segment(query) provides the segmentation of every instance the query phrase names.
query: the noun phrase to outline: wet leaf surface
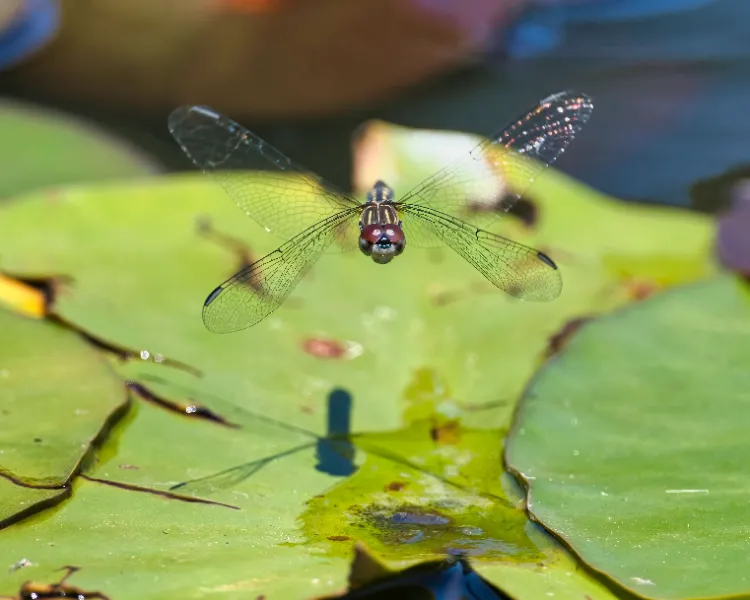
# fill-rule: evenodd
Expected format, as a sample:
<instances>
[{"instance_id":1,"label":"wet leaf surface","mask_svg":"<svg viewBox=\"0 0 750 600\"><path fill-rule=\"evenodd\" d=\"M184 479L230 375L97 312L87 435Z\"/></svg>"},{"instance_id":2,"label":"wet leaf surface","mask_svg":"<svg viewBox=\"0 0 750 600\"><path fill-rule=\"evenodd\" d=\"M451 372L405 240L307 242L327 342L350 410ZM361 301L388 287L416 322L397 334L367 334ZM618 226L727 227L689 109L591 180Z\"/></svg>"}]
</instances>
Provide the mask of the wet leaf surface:
<instances>
[{"instance_id":1,"label":"wet leaf surface","mask_svg":"<svg viewBox=\"0 0 750 600\"><path fill-rule=\"evenodd\" d=\"M586 563L636 593L653 598L681 598L746 595L749 583L745 556L748 548L746 503L738 500L750 485L745 453L750 416L750 370L746 369L750 339L750 294L746 284L727 275L709 281L679 288L585 325L569 342L565 350L546 365L525 394L508 444L507 461L530 485L530 509L541 522L571 545Z\"/></svg>"},{"instance_id":2,"label":"wet leaf surface","mask_svg":"<svg viewBox=\"0 0 750 600\"><path fill-rule=\"evenodd\" d=\"M100 354L75 333L48 322L37 321L0 309L0 329L3 333L3 342L0 346L0 388L3 400L0 410L0 474L26 486L60 487L67 482L102 431L127 402L126 391L122 382ZM4 503L6 496L0 496L0 503Z\"/></svg>"}]
</instances>

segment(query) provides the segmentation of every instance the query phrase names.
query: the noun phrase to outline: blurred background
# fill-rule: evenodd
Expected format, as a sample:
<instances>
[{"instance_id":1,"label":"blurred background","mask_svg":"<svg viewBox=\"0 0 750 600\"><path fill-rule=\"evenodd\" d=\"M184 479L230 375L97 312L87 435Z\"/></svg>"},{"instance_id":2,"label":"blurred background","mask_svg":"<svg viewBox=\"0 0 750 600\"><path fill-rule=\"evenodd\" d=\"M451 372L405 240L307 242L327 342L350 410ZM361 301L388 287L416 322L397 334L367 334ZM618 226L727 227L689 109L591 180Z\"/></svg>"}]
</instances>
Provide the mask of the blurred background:
<instances>
[{"instance_id":1,"label":"blurred background","mask_svg":"<svg viewBox=\"0 0 750 600\"><path fill-rule=\"evenodd\" d=\"M123 140L157 171L193 168L166 131L166 116L177 104L202 103L226 113L295 159L344 188L351 188L351 140L359 125L372 118L414 127L458 130L489 135L541 98L564 89L575 89L593 96L597 108L589 125L557 167L607 194L630 200L666 203L708 210L726 203L728 186L749 171L750 141L750 3L736 0L356 0L1 0L0 5L0 88L4 102L28 102L62 111L62 118L89 119ZM42 138L27 142L37 147L46 143Z\"/></svg>"}]
</instances>

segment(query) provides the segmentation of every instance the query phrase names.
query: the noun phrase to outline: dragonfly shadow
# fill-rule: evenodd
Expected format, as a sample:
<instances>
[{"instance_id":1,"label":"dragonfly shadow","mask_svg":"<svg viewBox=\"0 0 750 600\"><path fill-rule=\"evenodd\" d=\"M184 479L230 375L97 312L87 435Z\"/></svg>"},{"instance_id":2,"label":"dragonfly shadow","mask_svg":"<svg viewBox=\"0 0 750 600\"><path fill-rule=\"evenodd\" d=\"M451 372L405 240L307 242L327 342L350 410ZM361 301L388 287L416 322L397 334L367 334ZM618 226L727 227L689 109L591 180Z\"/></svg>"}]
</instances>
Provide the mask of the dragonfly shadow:
<instances>
[{"instance_id":1,"label":"dragonfly shadow","mask_svg":"<svg viewBox=\"0 0 750 600\"><path fill-rule=\"evenodd\" d=\"M203 494L234 487L254 476L267 466L305 450L315 449L316 462L315 470L336 477L349 477L359 469L354 460L357 449L410 469L422 473L458 490L468 490L464 485L404 457L388 448L370 442L367 435L350 431L353 402L352 394L341 388L334 388L327 397L327 434L323 436L302 428L232 404L234 411L252 419L309 438L309 441L270 455L257 459L202 477L172 485L169 490ZM195 390L172 382L168 382L156 376L143 374L138 380L156 382L177 389L190 396L195 395ZM505 506L511 506L508 500L491 492L472 489L472 493L477 493ZM201 392L202 395L226 405L230 403L209 393Z\"/></svg>"},{"instance_id":2,"label":"dragonfly shadow","mask_svg":"<svg viewBox=\"0 0 750 600\"><path fill-rule=\"evenodd\" d=\"M203 477L179 483L169 487L170 491L180 490L185 491L208 491L216 489L224 489L233 487L245 481L257 473L266 466L276 461L306 449L311 448L317 444L313 442L296 446L290 449L259 459L255 460Z\"/></svg>"},{"instance_id":3,"label":"dragonfly shadow","mask_svg":"<svg viewBox=\"0 0 750 600\"><path fill-rule=\"evenodd\" d=\"M328 395L327 411L328 421L326 437L320 438L317 443L316 452L317 462L316 470L335 476L347 477L353 474L357 468L354 463L355 448L350 440L351 426L352 395L344 389L336 388Z\"/></svg>"},{"instance_id":4,"label":"dragonfly shadow","mask_svg":"<svg viewBox=\"0 0 750 600\"><path fill-rule=\"evenodd\" d=\"M351 440L351 420L353 400L351 393L341 388L335 388L328 394L327 405L327 431L325 436L319 436L312 432L247 409L233 406L233 411L243 413L247 417L310 438L309 442L300 444L279 452L257 459L202 477L178 483L168 488L172 491L203 493L233 487L251 478L267 466L302 451L315 448L316 463L315 467L317 471L338 477L346 477L352 475L357 469L354 460L356 449ZM190 396L194 395L192 390L154 375L142 373L138 379L175 388ZM215 401L226 402L215 397Z\"/></svg>"}]
</instances>

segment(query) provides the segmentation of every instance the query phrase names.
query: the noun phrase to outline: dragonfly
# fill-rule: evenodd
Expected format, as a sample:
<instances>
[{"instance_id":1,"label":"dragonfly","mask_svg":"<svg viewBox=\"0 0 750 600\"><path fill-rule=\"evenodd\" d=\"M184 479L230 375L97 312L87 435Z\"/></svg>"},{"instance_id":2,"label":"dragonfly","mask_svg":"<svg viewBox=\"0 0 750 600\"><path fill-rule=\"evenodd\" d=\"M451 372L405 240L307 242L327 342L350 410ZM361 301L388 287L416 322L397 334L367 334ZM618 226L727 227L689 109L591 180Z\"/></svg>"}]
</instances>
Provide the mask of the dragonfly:
<instances>
[{"instance_id":1,"label":"dragonfly","mask_svg":"<svg viewBox=\"0 0 750 600\"><path fill-rule=\"evenodd\" d=\"M203 320L207 329L216 333L234 332L254 326L278 308L321 256L330 251L358 250L378 264L388 264L410 247L450 247L495 286L514 297L528 301L552 301L560 295L563 283L557 264L547 254L486 230L511 209L546 167L555 162L590 118L594 104L589 96L575 91L564 91L540 100L533 108L401 196L385 182L376 180L362 202L299 164L239 124L209 107L197 105L177 107L169 116L168 127L176 142L199 169L214 177L238 206L268 231L287 239L280 247L247 266L210 292L203 305ZM501 191L504 198L497 210L471 210L495 202ZM248 172L263 172L263 177L248 177Z\"/></svg>"}]
</instances>

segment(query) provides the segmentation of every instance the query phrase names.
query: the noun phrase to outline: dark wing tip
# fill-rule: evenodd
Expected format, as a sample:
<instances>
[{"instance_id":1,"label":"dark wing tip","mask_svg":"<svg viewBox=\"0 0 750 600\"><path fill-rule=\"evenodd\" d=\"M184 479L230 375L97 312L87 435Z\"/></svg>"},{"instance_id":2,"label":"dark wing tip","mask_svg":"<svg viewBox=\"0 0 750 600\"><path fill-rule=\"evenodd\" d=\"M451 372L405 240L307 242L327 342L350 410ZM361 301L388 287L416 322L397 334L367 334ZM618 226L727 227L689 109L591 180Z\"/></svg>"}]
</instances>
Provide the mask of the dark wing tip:
<instances>
[{"instance_id":1,"label":"dark wing tip","mask_svg":"<svg viewBox=\"0 0 750 600\"><path fill-rule=\"evenodd\" d=\"M503 289L511 295L523 300L533 302L547 302L555 300L560 296L563 286L563 281L560 270L554 261L545 253L538 251L534 251L526 256L531 261L518 284L517 290L512 285Z\"/></svg>"},{"instance_id":2,"label":"dark wing tip","mask_svg":"<svg viewBox=\"0 0 750 600\"><path fill-rule=\"evenodd\" d=\"M537 251L537 257L543 262L553 269L558 270L556 263L547 255L541 251Z\"/></svg>"},{"instance_id":3,"label":"dark wing tip","mask_svg":"<svg viewBox=\"0 0 750 600\"><path fill-rule=\"evenodd\" d=\"M224 305L227 298L223 296L223 292L229 292L231 297L232 292L236 293L238 288L225 282L225 283L212 290L204 302L202 314L203 321L206 328L213 333L224 334L240 331L248 328L256 324L267 315L263 315L255 320L244 320L235 313L231 312L230 308ZM222 301L216 302L220 297Z\"/></svg>"},{"instance_id":4,"label":"dark wing tip","mask_svg":"<svg viewBox=\"0 0 750 600\"><path fill-rule=\"evenodd\" d=\"M202 315L205 327L210 331L214 333L228 333L234 331L234 329L218 326L216 321L216 311L211 309L217 307L213 304L225 289L223 284L211 291L205 300ZM221 321L219 321L218 325L221 325Z\"/></svg>"},{"instance_id":5,"label":"dark wing tip","mask_svg":"<svg viewBox=\"0 0 750 600\"><path fill-rule=\"evenodd\" d=\"M217 287L209 294L204 302L204 307L209 306L218 296L222 291L225 288L221 285Z\"/></svg>"}]
</instances>

